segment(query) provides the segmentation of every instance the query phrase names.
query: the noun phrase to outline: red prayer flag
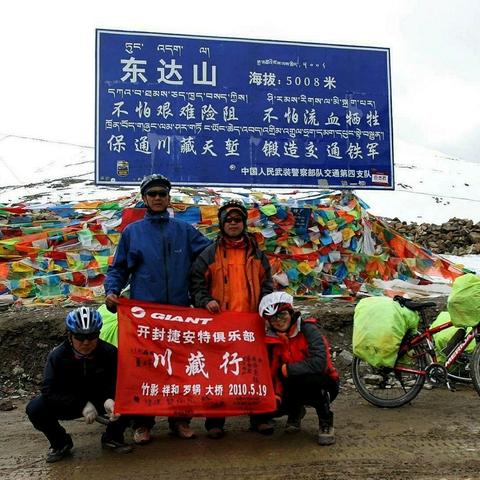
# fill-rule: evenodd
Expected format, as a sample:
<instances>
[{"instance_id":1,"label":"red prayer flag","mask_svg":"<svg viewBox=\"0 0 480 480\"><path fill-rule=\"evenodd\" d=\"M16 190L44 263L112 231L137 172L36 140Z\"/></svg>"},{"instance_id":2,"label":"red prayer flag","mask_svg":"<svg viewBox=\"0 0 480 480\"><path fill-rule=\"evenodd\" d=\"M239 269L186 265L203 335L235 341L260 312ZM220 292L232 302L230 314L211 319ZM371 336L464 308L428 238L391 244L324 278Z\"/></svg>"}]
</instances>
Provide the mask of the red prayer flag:
<instances>
[{"instance_id":1,"label":"red prayer flag","mask_svg":"<svg viewBox=\"0 0 480 480\"><path fill-rule=\"evenodd\" d=\"M200 416L229 416L271 412L275 410L275 400L264 338L264 324L257 313L229 312L211 314L206 310L136 301L122 298L118 309L119 339L119 351L116 402L116 411L123 414L139 414L183 417Z\"/></svg>"},{"instance_id":2,"label":"red prayer flag","mask_svg":"<svg viewBox=\"0 0 480 480\"><path fill-rule=\"evenodd\" d=\"M125 229L127 225L133 222L143 219L146 213L146 208L125 208L122 212L122 220L120 225L118 229L121 233Z\"/></svg>"}]
</instances>

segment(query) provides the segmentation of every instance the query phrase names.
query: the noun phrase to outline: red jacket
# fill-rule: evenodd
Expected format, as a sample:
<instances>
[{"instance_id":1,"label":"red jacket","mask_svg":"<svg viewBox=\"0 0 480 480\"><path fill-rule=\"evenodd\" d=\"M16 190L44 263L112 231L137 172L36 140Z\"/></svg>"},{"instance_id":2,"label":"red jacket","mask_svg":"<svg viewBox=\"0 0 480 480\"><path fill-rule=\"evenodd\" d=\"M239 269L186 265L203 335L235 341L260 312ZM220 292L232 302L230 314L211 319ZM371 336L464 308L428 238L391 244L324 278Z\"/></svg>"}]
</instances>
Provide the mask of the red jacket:
<instances>
[{"instance_id":1,"label":"red jacket","mask_svg":"<svg viewBox=\"0 0 480 480\"><path fill-rule=\"evenodd\" d=\"M283 334L271 331L267 332L267 341L269 345L270 365L276 395L282 394L282 377L312 374L323 374L335 381L339 381L339 376L333 364L329 344L327 338L321 334L314 318L310 318L303 320L299 317L297 322L293 325L287 333Z\"/></svg>"}]
</instances>

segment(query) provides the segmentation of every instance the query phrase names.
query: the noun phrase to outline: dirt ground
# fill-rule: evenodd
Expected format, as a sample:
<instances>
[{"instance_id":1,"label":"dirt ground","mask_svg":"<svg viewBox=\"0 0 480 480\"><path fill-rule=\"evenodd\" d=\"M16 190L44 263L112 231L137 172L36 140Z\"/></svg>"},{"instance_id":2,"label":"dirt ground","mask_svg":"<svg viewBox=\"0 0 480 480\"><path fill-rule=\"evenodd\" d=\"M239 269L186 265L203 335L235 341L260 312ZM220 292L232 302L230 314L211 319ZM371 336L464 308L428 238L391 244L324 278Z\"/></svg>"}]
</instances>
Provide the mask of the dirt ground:
<instances>
[{"instance_id":1,"label":"dirt ground","mask_svg":"<svg viewBox=\"0 0 480 480\"><path fill-rule=\"evenodd\" d=\"M19 402L17 409L7 412L0 412L0 428L3 447L0 451L0 478L7 480L61 480L65 479L84 480L99 478L106 480L118 480L138 478L225 479L392 479L480 479L480 430L477 418L479 407L479 396L468 386L453 393L443 390L424 390L412 404L393 410L379 409L366 403L351 389L344 389L333 405L337 442L334 446L320 447L315 443L316 425L315 413L310 408L303 422L303 431L294 435L283 434L284 418L277 421L277 431L271 438L248 432L248 419L242 417L228 419L228 435L222 440L209 440L203 431L201 418L192 421L199 435L195 440L181 440L167 436L166 420L160 417L154 430L154 442L147 446L136 447L132 454L122 455L100 450L101 425L87 426L81 420L66 422L75 444L73 456L51 466L44 461L47 443L41 434L33 430L24 413L24 401Z\"/></svg>"},{"instance_id":2,"label":"dirt ground","mask_svg":"<svg viewBox=\"0 0 480 480\"><path fill-rule=\"evenodd\" d=\"M223 440L210 440L205 436L202 419L194 419L193 424L198 434L196 439L187 441L169 437L165 418L157 418L153 444L136 448L132 454L120 455L100 450L101 425L88 426L79 420L64 423L73 437L75 448L72 457L51 466L43 460L48 446L44 436L32 428L24 412L26 402L37 390L46 356L50 348L60 341L63 331L63 317L68 309L57 307L13 308L0 312L0 454L0 479L72 480L149 478L324 479L398 480L403 479L480 479L480 425L477 419L480 405L480 399L471 386L458 385L457 391L452 393L443 388L423 391L411 404L398 409L379 409L368 404L356 393L349 375L348 354L351 349L351 335L353 302L331 302L319 304L305 303L301 308L315 313L331 341L337 365L342 374L342 389L333 405L337 442L333 446L319 447L315 440L317 425L315 412L309 408L299 434L289 436L283 432L285 418L277 420L276 432L271 438L248 432L248 419L244 417L229 418L227 422L228 434ZM439 301L437 310L444 308L444 301ZM127 432L127 441L131 441L131 432ZM12 403L16 408L5 411Z\"/></svg>"}]
</instances>

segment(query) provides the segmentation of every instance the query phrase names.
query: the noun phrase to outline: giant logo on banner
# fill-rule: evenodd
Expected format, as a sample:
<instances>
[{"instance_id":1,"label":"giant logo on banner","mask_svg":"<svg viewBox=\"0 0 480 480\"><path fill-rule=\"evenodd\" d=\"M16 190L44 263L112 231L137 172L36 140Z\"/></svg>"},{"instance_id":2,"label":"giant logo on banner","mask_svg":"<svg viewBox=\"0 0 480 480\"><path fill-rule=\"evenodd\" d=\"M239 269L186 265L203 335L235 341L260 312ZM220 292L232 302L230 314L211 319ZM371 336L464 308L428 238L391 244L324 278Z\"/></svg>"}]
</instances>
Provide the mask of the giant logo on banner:
<instances>
[{"instance_id":1,"label":"giant logo on banner","mask_svg":"<svg viewBox=\"0 0 480 480\"><path fill-rule=\"evenodd\" d=\"M275 400L264 338L264 323L256 313L225 312L211 315L207 310L163 305L122 299L118 310L119 340L119 353L116 401L116 409L119 413L176 416L220 416L270 412L275 410Z\"/></svg>"},{"instance_id":2,"label":"giant logo on banner","mask_svg":"<svg viewBox=\"0 0 480 480\"><path fill-rule=\"evenodd\" d=\"M200 37L103 30L97 30L96 75L96 184L138 184L146 174L163 173L177 185L393 189L393 149L389 50L385 48L362 47L224 38Z\"/></svg>"}]
</instances>

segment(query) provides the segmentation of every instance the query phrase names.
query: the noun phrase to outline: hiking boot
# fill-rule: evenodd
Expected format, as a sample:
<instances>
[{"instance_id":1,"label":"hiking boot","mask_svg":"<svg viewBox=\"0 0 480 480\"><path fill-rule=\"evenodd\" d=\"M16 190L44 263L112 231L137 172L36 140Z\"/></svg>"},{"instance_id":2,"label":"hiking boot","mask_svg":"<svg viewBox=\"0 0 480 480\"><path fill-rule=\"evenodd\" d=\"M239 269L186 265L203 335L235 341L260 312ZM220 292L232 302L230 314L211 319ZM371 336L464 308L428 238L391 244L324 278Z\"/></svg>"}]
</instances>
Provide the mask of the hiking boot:
<instances>
[{"instance_id":1,"label":"hiking boot","mask_svg":"<svg viewBox=\"0 0 480 480\"><path fill-rule=\"evenodd\" d=\"M145 445L151 442L151 435L150 428L143 426L136 429L135 428L134 437L134 443L138 445Z\"/></svg>"},{"instance_id":2,"label":"hiking boot","mask_svg":"<svg viewBox=\"0 0 480 480\"><path fill-rule=\"evenodd\" d=\"M132 446L127 444L122 441L118 441L104 436L102 436L101 444L103 449L114 451L115 453L119 453L124 454L132 452L133 448Z\"/></svg>"},{"instance_id":3,"label":"hiking boot","mask_svg":"<svg viewBox=\"0 0 480 480\"><path fill-rule=\"evenodd\" d=\"M318 444L323 446L330 445L335 443L335 439L333 423L333 413L329 411L329 414L324 418L319 418L319 427L318 440Z\"/></svg>"},{"instance_id":4,"label":"hiking boot","mask_svg":"<svg viewBox=\"0 0 480 480\"><path fill-rule=\"evenodd\" d=\"M192 439L196 437L195 433L187 422L181 421L180 422L176 422L170 426L171 430L171 434L179 438L184 439Z\"/></svg>"},{"instance_id":5,"label":"hiking boot","mask_svg":"<svg viewBox=\"0 0 480 480\"><path fill-rule=\"evenodd\" d=\"M252 424L250 425L250 429L251 431L259 433L263 435L272 435L274 432L274 426L272 422L262 422L264 423Z\"/></svg>"},{"instance_id":6,"label":"hiking boot","mask_svg":"<svg viewBox=\"0 0 480 480\"><path fill-rule=\"evenodd\" d=\"M70 435L66 434L65 441L64 445L58 448L51 447L48 452L46 458L46 463L54 463L61 460L70 454L73 447L73 443L72 439Z\"/></svg>"},{"instance_id":7,"label":"hiking boot","mask_svg":"<svg viewBox=\"0 0 480 480\"><path fill-rule=\"evenodd\" d=\"M224 437L225 436L225 432L224 429L216 427L215 427L208 430L207 433L208 438L215 439L220 439Z\"/></svg>"},{"instance_id":8,"label":"hiking boot","mask_svg":"<svg viewBox=\"0 0 480 480\"><path fill-rule=\"evenodd\" d=\"M296 433L300 431L301 427L301 421L306 414L306 410L303 405L298 413L290 413L288 416L285 428L285 433L291 434L292 433Z\"/></svg>"}]
</instances>

